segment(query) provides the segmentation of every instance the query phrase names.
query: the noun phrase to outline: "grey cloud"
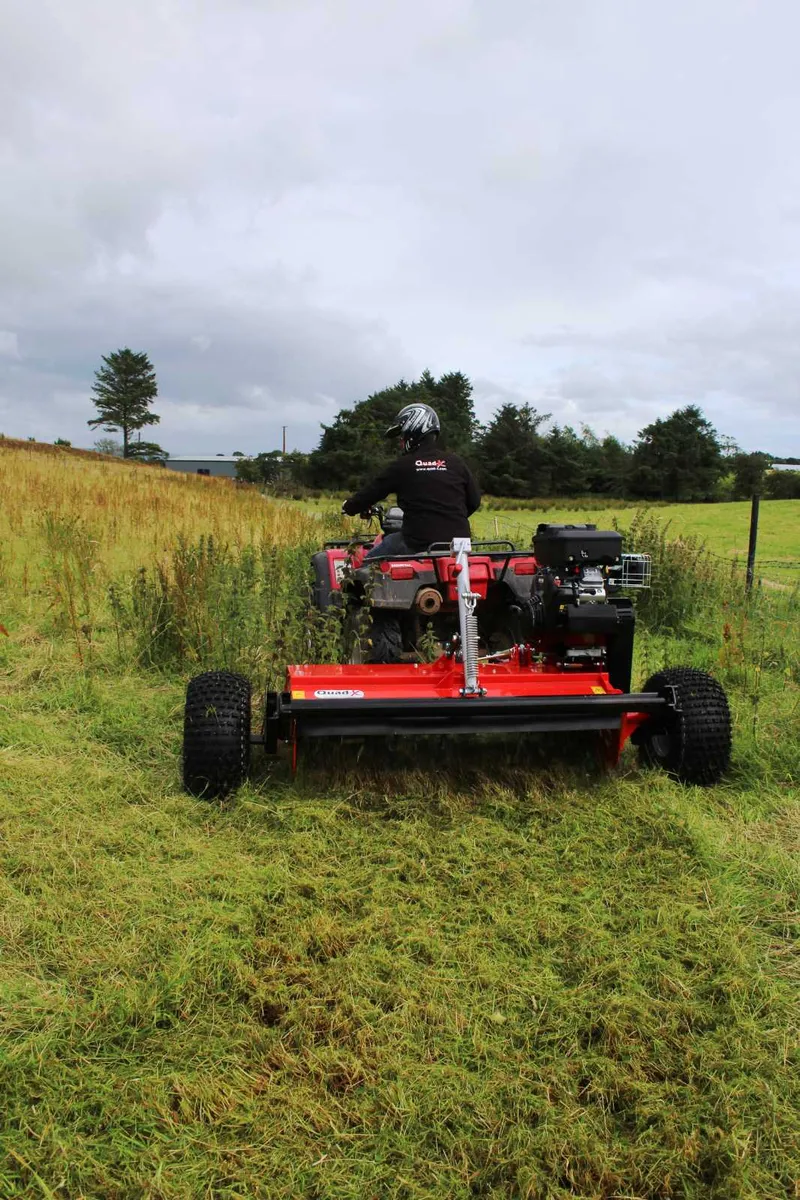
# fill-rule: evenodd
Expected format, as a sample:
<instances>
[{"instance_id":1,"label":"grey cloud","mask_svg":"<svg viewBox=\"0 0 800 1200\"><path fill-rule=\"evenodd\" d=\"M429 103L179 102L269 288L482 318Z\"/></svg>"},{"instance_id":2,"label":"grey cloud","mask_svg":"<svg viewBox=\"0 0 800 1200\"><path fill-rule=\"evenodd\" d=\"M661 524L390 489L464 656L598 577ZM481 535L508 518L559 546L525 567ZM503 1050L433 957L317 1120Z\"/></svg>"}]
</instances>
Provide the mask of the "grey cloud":
<instances>
[{"instance_id":1,"label":"grey cloud","mask_svg":"<svg viewBox=\"0 0 800 1200\"><path fill-rule=\"evenodd\" d=\"M80 436L52 426L76 418L100 355L124 343L148 350L158 369L163 400L161 438L197 451L251 436L268 437L293 417L307 446L335 407L422 368L463 370L475 378L480 416L504 396L521 397L560 420L601 422L624 437L676 403L698 402L742 441L774 436L800 450L795 329L800 311L800 162L794 152L800 107L796 57L800 12L791 0L756 6L744 0L642 4L629 0L577 0L570 4L402 0L275 0L146 0L126 8L94 0L6 0L0 67L0 398L6 432Z\"/></svg>"},{"instance_id":2,"label":"grey cloud","mask_svg":"<svg viewBox=\"0 0 800 1200\"><path fill-rule=\"evenodd\" d=\"M186 290L146 289L130 282L117 286L115 303L104 302L103 289L88 293L55 321L39 312L32 314L19 336L20 361L6 366L0 358L0 402L8 414L13 410L12 397L22 381L29 404L42 412L30 432L44 440L60 435L88 445L92 436L85 423L94 413L89 390L101 355L122 344L146 348L158 373L159 399L153 408L162 416L157 438L175 454L191 441L191 449L213 449L209 437L267 438L267 448L278 443L281 425L288 424L294 444L309 449L318 436L320 423L329 420L338 407L382 386L387 365L396 377L409 370L407 357L378 321L359 322L294 301L261 308L215 302Z\"/></svg>"}]
</instances>

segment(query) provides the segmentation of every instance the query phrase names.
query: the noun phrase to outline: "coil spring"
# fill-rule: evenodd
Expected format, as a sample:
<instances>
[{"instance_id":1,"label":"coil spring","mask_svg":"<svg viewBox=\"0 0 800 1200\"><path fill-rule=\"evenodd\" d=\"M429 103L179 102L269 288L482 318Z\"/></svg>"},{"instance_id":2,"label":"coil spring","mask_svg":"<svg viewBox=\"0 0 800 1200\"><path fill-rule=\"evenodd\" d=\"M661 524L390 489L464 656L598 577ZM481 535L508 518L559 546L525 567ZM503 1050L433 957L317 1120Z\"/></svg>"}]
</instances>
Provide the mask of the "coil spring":
<instances>
[{"instance_id":1,"label":"coil spring","mask_svg":"<svg viewBox=\"0 0 800 1200\"><path fill-rule=\"evenodd\" d=\"M462 650L466 679L475 682L477 677L478 643L478 623L475 608L475 600L473 599L465 615L465 644Z\"/></svg>"}]
</instances>

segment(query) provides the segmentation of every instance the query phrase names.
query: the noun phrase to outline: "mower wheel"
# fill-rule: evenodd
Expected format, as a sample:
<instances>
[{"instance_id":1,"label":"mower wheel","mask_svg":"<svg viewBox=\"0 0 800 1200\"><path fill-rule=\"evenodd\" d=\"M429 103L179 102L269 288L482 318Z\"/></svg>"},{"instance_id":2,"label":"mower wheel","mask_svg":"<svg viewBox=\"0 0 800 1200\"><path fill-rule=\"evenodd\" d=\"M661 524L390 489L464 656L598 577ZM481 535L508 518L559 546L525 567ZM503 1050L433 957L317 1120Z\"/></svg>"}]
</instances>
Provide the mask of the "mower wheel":
<instances>
[{"instance_id":1,"label":"mower wheel","mask_svg":"<svg viewBox=\"0 0 800 1200\"><path fill-rule=\"evenodd\" d=\"M718 783L729 767L731 752L731 719L727 698L721 685L705 672L690 667L665 668L651 677L642 691L662 693L673 688L678 708L668 714L666 720L653 718L638 729L634 739L638 747L640 760L644 765L660 767L682 783L709 786Z\"/></svg>"},{"instance_id":2,"label":"mower wheel","mask_svg":"<svg viewBox=\"0 0 800 1200\"><path fill-rule=\"evenodd\" d=\"M225 671L203 673L192 679L188 684L185 708L183 754L183 780L185 790L194 796L206 799L221 798L236 790L246 779L250 764L251 684L245 677Z\"/></svg>"},{"instance_id":3,"label":"mower wheel","mask_svg":"<svg viewBox=\"0 0 800 1200\"><path fill-rule=\"evenodd\" d=\"M366 661L373 664L396 663L401 661L403 646L402 628L399 620L395 615L373 610L368 638L371 643L367 650Z\"/></svg>"}]
</instances>

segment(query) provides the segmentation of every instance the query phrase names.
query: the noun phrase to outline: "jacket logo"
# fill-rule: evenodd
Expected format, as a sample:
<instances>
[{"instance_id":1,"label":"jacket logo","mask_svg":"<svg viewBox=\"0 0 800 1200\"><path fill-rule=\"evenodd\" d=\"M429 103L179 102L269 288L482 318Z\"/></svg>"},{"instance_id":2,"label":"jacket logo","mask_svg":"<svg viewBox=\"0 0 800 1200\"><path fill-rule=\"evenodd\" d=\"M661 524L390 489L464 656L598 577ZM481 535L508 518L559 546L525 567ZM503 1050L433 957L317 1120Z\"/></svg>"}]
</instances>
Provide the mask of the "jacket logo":
<instances>
[{"instance_id":1,"label":"jacket logo","mask_svg":"<svg viewBox=\"0 0 800 1200\"><path fill-rule=\"evenodd\" d=\"M446 460L441 459L435 460L418 460L415 461L415 468L429 471L442 470L446 470L447 468Z\"/></svg>"}]
</instances>

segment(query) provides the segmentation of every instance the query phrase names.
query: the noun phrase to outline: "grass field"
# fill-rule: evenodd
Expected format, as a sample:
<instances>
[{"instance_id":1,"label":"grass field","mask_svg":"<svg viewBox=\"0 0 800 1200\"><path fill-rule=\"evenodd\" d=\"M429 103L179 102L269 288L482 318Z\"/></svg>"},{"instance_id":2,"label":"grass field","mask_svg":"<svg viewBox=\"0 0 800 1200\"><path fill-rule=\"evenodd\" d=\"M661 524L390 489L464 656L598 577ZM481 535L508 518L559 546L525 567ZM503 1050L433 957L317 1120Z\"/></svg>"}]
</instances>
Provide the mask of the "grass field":
<instances>
[{"instance_id":1,"label":"grass field","mask_svg":"<svg viewBox=\"0 0 800 1200\"><path fill-rule=\"evenodd\" d=\"M796 596L761 592L745 608L739 582L696 547L640 527L671 584L642 606L636 682L668 660L710 668L729 688L736 726L732 776L714 790L684 789L625 756L619 773L600 777L574 741L542 747L536 740L338 748L307 757L295 782L284 760L265 764L233 803L206 805L182 794L177 766L185 678L206 665L245 665L261 685L312 635L324 651L325 630L310 629L300 590L308 552L339 518L265 500L222 481L167 475L148 468L0 447L0 691L0 1085L5 1134L0 1152L0 1196L63 1198L451 1198L773 1200L800 1195L800 1092L797 1056L797 891L800 658Z\"/></svg>"}]
</instances>

